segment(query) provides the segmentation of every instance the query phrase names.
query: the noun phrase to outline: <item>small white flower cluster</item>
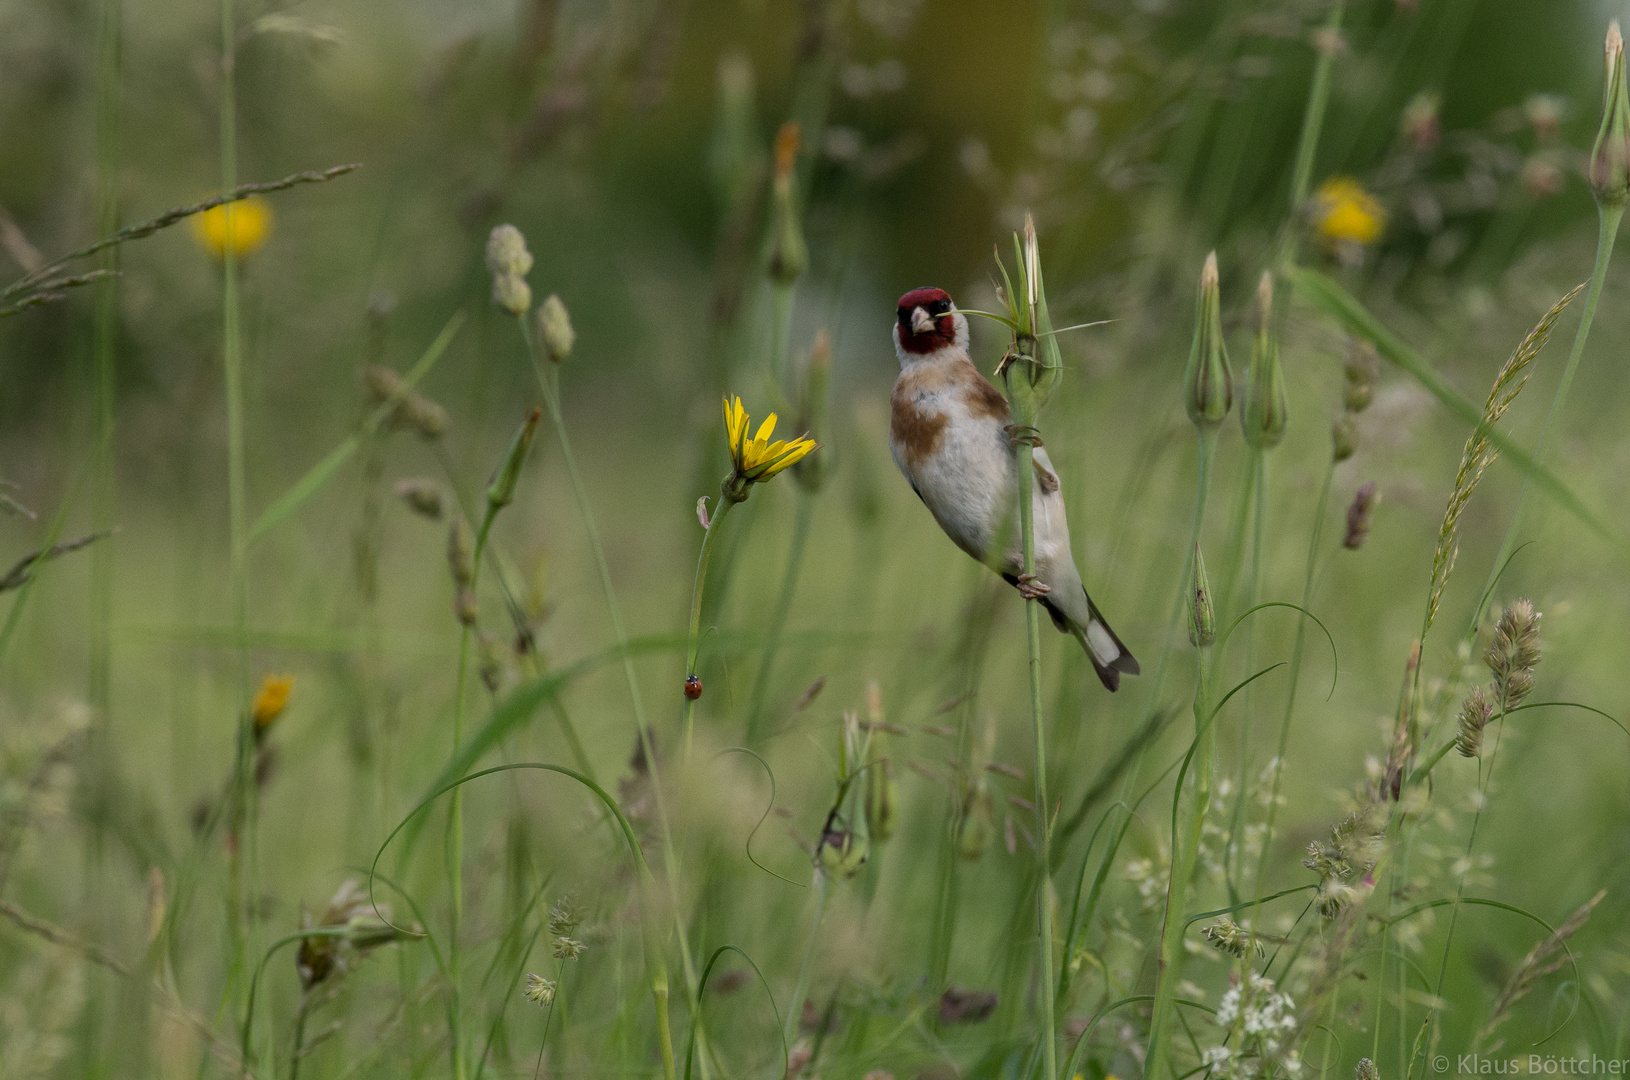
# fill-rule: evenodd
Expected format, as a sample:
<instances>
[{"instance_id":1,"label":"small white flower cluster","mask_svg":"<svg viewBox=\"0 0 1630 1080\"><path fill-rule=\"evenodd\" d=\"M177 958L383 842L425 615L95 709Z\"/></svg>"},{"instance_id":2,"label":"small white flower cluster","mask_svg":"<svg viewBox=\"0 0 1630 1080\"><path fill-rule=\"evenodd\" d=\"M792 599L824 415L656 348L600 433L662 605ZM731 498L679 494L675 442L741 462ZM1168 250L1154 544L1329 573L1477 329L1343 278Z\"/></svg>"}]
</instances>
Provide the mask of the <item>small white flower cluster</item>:
<instances>
[{"instance_id":1,"label":"small white flower cluster","mask_svg":"<svg viewBox=\"0 0 1630 1080\"><path fill-rule=\"evenodd\" d=\"M1296 1049L1286 1049L1285 1042L1298 1028L1294 1003L1289 996L1276 990L1274 982L1254 972L1249 973L1246 985L1233 985L1223 994L1214 1019L1219 1026L1230 1030L1235 1040L1235 1046L1220 1045L1209 1048L1202 1055L1202 1063L1229 1080L1251 1080L1277 1069L1293 1080L1300 1076L1302 1066Z\"/></svg>"},{"instance_id":2,"label":"small white flower cluster","mask_svg":"<svg viewBox=\"0 0 1630 1080\"><path fill-rule=\"evenodd\" d=\"M1137 887L1144 909L1150 911L1164 900L1169 868L1169 858L1163 849L1158 859L1150 858L1140 858L1129 861L1124 870L1126 879Z\"/></svg>"}]
</instances>

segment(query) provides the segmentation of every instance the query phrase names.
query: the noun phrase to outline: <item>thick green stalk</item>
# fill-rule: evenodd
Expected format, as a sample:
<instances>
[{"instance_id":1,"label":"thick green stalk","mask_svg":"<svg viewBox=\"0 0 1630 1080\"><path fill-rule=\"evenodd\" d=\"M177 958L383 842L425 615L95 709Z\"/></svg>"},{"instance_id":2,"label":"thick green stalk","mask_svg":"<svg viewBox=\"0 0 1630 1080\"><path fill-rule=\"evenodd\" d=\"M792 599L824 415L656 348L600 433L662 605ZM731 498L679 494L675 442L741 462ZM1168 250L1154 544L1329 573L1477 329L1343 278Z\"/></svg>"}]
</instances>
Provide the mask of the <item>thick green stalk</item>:
<instances>
[{"instance_id":1,"label":"thick green stalk","mask_svg":"<svg viewBox=\"0 0 1630 1080\"><path fill-rule=\"evenodd\" d=\"M1039 947L1044 1079L1056 1080L1058 1074L1055 1016L1054 940L1050 900L1051 894L1050 804L1047 791L1046 753L1042 698L1040 611L1038 600L1025 601L1028 659L1029 695L1034 747L1034 787L1037 869L1036 895ZM1024 575L1036 573L1034 506L1034 443L1022 439L1016 448L1017 458L1019 511ZM1034 427L1033 393L1010 393L1016 425L1021 429ZM1014 382L1028 377L1026 372L1010 376Z\"/></svg>"},{"instance_id":2,"label":"thick green stalk","mask_svg":"<svg viewBox=\"0 0 1630 1080\"><path fill-rule=\"evenodd\" d=\"M1568 360L1532 455L1535 464L1542 464L1548 438L1564 407L1591 328L1625 209L1624 205L1599 204L1599 232L1596 256L1585 305ZM1482 595L1489 594L1512 549L1528 485L1526 472L1498 554L1494 560ZM1480 609L1472 614L1467 637L1474 635L1482 613Z\"/></svg>"},{"instance_id":3,"label":"thick green stalk","mask_svg":"<svg viewBox=\"0 0 1630 1080\"><path fill-rule=\"evenodd\" d=\"M1157 986L1151 1014L1145 1073L1147 1080L1162 1080L1161 1071L1166 1066L1169 1035L1178 983L1181 979L1185 955L1183 944L1185 895L1197 859L1200 831L1210 799L1210 777L1214 734L1211 728L1209 681L1213 675L1205 647L1199 650L1194 710L1197 743L1190 771L1194 778L1193 804L1181 835L1172 835L1172 862L1157 961ZM1198 543L1206 505L1217 434L1214 430L1200 433L1196 504L1190 544L1191 555ZM1174 792L1174 827L1179 823L1176 807L1183 794L1181 788Z\"/></svg>"},{"instance_id":4,"label":"thick green stalk","mask_svg":"<svg viewBox=\"0 0 1630 1080\"><path fill-rule=\"evenodd\" d=\"M783 577L765 642L751 696L746 727L746 741L750 745L756 740L767 694L770 675L783 631L788 618L812 523L815 494L800 490L791 544Z\"/></svg>"},{"instance_id":5,"label":"thick green stalk","mask_svg":"<svg viewBox=\"0 0 1630 1080\"><path fill-rule=\"evenodd\" d=\"M707 570L714 540L723 517L735 503L729 498L721 495L707 526L699 555L693 588L685 668L687 679L697 674L700 639L700 625ZM690 758L695 700L687 692L682 717L682 742L685 758Z\"/></svg>"}]
</instances>

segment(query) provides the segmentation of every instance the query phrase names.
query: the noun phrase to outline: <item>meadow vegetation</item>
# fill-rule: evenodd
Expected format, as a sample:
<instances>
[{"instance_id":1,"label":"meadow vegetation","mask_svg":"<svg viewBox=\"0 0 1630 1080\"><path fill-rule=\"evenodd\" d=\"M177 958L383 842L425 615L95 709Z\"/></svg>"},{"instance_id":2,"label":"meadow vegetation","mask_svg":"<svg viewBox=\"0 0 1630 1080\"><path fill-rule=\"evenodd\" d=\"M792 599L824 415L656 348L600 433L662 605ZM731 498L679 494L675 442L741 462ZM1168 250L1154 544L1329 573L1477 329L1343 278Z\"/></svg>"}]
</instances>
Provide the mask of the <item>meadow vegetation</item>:
<instances>
[{"instance_id":1,"label":"meadow vegetation","mask_svg":"<svg viewBox=\"0 0 1630 1080\"><path fill-rule=\"evenodd\" d=\"M1630 1030L1624 643L1630 636L1625 277L1614 247L1630 187L1630 93L1613 5L1513 0L814 0L395 2L28 0L0 9L0 512L0 984L0 1077L324 1078L581 1076L1235 1080L1422 1080L1474 1071L1624 1072ZM1057 467L1086 586L1143 666L1108 694L1075 641L943 535L889 460L893 298L919 284L943 285L974 318L973 359L1009 396L1022 478L1040 444Z\"/></svg>"}]
</instances>

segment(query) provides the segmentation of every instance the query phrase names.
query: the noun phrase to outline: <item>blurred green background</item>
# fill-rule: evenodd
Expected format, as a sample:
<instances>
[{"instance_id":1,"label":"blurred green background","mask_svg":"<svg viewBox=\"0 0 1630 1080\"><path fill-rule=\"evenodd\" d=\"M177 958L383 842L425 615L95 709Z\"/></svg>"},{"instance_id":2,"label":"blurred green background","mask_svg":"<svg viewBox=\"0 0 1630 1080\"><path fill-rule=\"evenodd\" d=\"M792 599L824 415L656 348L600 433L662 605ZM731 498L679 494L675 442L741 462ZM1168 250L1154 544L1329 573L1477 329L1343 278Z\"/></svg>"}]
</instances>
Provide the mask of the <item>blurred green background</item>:
<instances>
[{"instance_id":1,"label":"blurred green background","mask_svg":"<svg viewBox=\"0 0 1630 1080\"><path fill-rule=\"evenodd\" d=\"M768 277L770 143L783 121L800 123L796 186L812 263L793 291L788 338L794 371L828 330L834 364L822 488L754 745L774 769L778 808L753 843L757 858L799 882L830 801L840 718L878 681L889 720L901 724L902 832L872 860L866 893L834 898L810 995L855 1010L835 1076L945 1064L1002 1074L1027 1007L1018 878L1001 838L963 868L948 982L1001 991L995 1024L867 1047L927 979L954 744L920 728L965 724L977 752L1022 768L1029 751L1021 603L945 540L888 460L886 396L897 369L888 335L898 294L936 283L968 307L995 308L993 249L1034 212L1056 324L1113 320L1061 338L1068 376L1041 425L1063 485L1084 580L1146 672L1108 697L1067 638L1044 641L1056 777L1066 819L1153 709L1187 710L1193 666L1178 630L1164 681L1154 679L1183 570L1195 455L1179 392L1200 262L1216 248L1235 368L1248 357L1255 283L1287 233L1476 402L1522 334L1591 268L1596 213L1582 167L1599 118L1601 29L1620 6L1559 0L1366 0L1347 4L1340 40L1321 37L1329 0L695 0L239 2L236 12L239 179L248 182L358 161L355 174L269 196L274 225L242 265L248 500L252 520L356 427L368 409L358 370L373 362L406 370L456 310L469 318L420 388L451 413L442 439L380 438L249 553L250 671L296 676L261 805L257 914L264 946L363 867L446 762L457 639L441 530L412 517L389 493L396 479L426 475L475 499L537 392L513 320L491 306L482 250L492 225L515 223L536 255L532 289L564 299L580 337L562 374L564 405L631 635L666 635L637 661L659 746L676 736L683 632L700 534L692 507L726 472L718 401L724 392L797 425L799 381L775 376L776 306ZM137 961L153 867L166 875L176 929L166 946L181 998L212 1017L224 985L221 845L192 824L227 783L240 696L230 623L220 268L184 225L121 248L118 280L0 321L0 480L37 518L0 516L0 544L18 558L42 545L60 507L67 537L95 527L97 296L108 297L115 373L109 540L50 564L31 591L0 597L18 622L0 663L5 897ZM1465 429L1387 366L1325 508L1315 503L1340 402L1344 336L1281 285L1290 434L1272 457L1263 597L1297 600L1314 515L1332 545L1353 492L1373 480L1383 497L1363 549L1323 552L1314 609L1336 639L1339 680L1321 634L1310 637L1268 887L1306 883L1300 851L1344 813L1344 798L1383 755ZM100 183L127 224L219 190L220 10L202 2L11 0L0 5L0 277L94 239ZM1627 1006L1625 736L1599 717L1546 709L1511 724L1467 888L1558 922L1600 887L1610 894L1573 946L1595 999L1554 1044L1610 1052ZM599 1048L639 1016L638 949L605 836L579 792L528 777L470 793L471 940L495 950L518 866L589 905L597 928L559 1069L615 1074ZM50 944L0 929L0 1074L189 1076L209 1059L195 1031L130 1009L140 992L92 969L70 988ZM1526 594L1546 616L1539 697L1630 713L1622 662L1630 605L1622 555L1531 489L1496 601ZM699 766L684 804L690 916L702 955L727 940L754 954L784 1004L801 954L809 895L753 868L743 846L770 798L764 772L738 754ZM802 493L790 478L762 487L734 518L707 608L699 739L709 752L740 743ZM550 669L605 650L615 639L555 441L543 432L496 536ZM1622 535L1629 451L1624 273L1615 267L1549 464ZM404 946L402 959L374 961L310 1075L440 1075L439 1010L428 959ZM1342 252L1321 244L1289 181L1318 50L1335 49L1333 92L1311 179L1352 176L1386 208L1381 240ZM1481 911L1461 917L1445 987L1444 1047L1464 1044L1535 935L1533 925ZM1448 677L1523 480L1500 462L1471 502L1429 675ZM1477 767L1446 760L1399 903L1453 891ZM562 697L601 781L627 779L635 729L619 667L605 663ZM1102 983L1148 993L1151 914L1120 870L1095 949ZM1223 776L1256 776L1267 764L1285 688L1271 677L1224 731ZM745 1072L779 1056L764 1002L744 990L720 1005L725 1056ZM539 1021L510 985L483 985L471 1008L508 1021L494 1070L529 1069ZM1532 447L1578 317L1569 313L1507 426ZM1230 417L1205 537L1221 550L1245 457ZM555 713L545 708L501 747L506 760L569 760ZM262 1025L285 1042L300 990L286 966L268 979ZM407 871L431 922L446 919L433 837ZM1139 813L1122 858L1161 860L1164 794ZM502 594L481 595L508 691L532 671L507 645ZM1137 1071L1132 1038L1101 1034L1088 1073ZM1139 789L1188 745L1183 714L1149 749ZM1262 617L1255 656L1284 659L1296 626L1281 614ZM1557 1026L1572 1000L1560 989L1519 1018L1533 1039ZM1061 855L1067 895L1104 797ZM119 15L116 78L98 58L109 9ZM974 360L989 372L1005 342L979 322ZM98 82L116 87L113 129L97 142ZM1412 947L1435 974L1445 915ZM1193 964L1190 977L1215 996L1228 966Z\"/></svg>"}]
</instances>

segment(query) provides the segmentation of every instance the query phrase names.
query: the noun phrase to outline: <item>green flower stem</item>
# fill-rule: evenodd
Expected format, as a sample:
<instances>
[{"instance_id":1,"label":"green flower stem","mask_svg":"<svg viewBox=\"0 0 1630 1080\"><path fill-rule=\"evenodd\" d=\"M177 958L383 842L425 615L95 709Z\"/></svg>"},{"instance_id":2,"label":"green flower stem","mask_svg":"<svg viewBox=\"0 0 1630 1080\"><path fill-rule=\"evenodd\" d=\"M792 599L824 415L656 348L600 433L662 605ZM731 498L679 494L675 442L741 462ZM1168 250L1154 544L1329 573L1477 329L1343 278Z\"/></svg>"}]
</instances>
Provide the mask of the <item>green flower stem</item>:
<instances>
[{"instance_id":1,"label":"green flower stem","mask_svg":"<svg viewBox=\"0 0 1630 1080\"><path fill-rule=\"evenodd\" d=\"M1051 914L1051 875L1050 820L1042 698L1040 608L1036 599L1025 602L1028 661L1029 695L1034 747L1034 797L1036 817L1036 895L1040 958L1040 1001L1042 1018L1044 1080L1056 1080L1058 1074L1055 999L1053 920ZM1034 445L1028 441L1020 441L1017 447L1018 493L1024 575L1035 574L1034 471ZM1009 373L1010 397L1016 426L1033 428L1035 421L1035 392L1029 388L1014 392L1029 377L1025 368L1034 361L1026 359L1016 363ZM1027 355L1021 342L1021 354Z\"/></svg>"},{"instance_id":2,"label":"green flower stem","mask_svg":"<svg viewBox=\"0 0 1630 1080\"><path fill-rule=\"evenodd\" d=\"M700 643L700 625L707 570L715 536L725 515L736 503L728 497L720 495L705 532L699 555L693 588L685 668L687 678L696 674ZM687 693L682 716L682 742L685 759L689 759L691 749L695 701Z\"/></svg>"},{"instance_id":3,"label":"green flower stem","mask_svg":"<svg viewBox=\"0 0 1630 1080\"><path fill-rule=\"evenodd\" d=\"M678 890L679 869L658 762L646 720L639 685L627 646L628 640L587 491L577 466L559 404L558 367L541 356L529 318L517 319L549 413L594 557L616 637L629 690L639 740L647 761L664 849L664 860L683 968L686 991L695 1022L704 1080L708 1080L711 1070L695 989L697 985L696 971L687 940ZM664 968L660 991L653 989L665 1077L671 1080L676 1076L667 1006L668 997L667 976Z\"/></svg>"},{"instance_id":4,"label":"green flower stem","mask_svg":"<svg viewBox=\"0 0 1630 1080\"><path fill-rule=\"evenodd\" d=\"M1569 357L1532 455L1535 464L1541 464L1548 438L1564 407L1591 328L1626 205L1599 204L1599 230L1597 252L1584 309ZM1526 472L1499 551L1492 564L1482 595L1489 595L1512 549L1528 485ZM1466 634L1469 640L1474 635L1483 611L1474 611Z\"/></svg>"},{"instance_id":5,"label":"green flower stem","mask_svg":"<svg viewBox=\"0 0 1630 1080\"><path fill-rule=\"evenodd\" d=\"M1334 64L1334 48L1325 48L1320 52L1312 77L1292 174L1289 215L1279 254L1280 267L1289 267L1295 260L1297 231L1292 223L1308 196L1316 153L1328 104ZM1339 33L1344 15L1345 0L1335 0L1324 28L1325 34L1333 36Z\"/></svg>"},{"instance_id":6,"label":"green flower stem","mask_svg":"<svg viewBox=\"0 0 1630 1080\"><path fill-rule=\"evenodd\" d=\"M746 741L750 745L756 740L768 690L769 678L792 603L806 548L812 522L815 494L801 489L799 493L792 538L786 565L751 695L746 728Z\"/></svg>"},{"instance_id":7,"label":"green flower stem","mask_svg":"<svg viewBox=\"0 0 1630 1080\"><path fill-rule=\"evenodd\" d=\"M232 947L231 982L237 985L246 973L248 949L245 905L253 890L253 867L255 854L254 729L250 700L247 636L247 522L238 259L232 243L226 243L222 253L223 289L222 299L223 367L227 413L230 590L236 665L236 697L239 715L233 788L231 828L236 840L231 849L229 879L229 924ZM236 22L234 0L220 0L221 85L219 95L222 193L233 191L237 184L235 77Z\"/></svg>"},{"instance_id":8,"label":"green flower stem","mask_svg":"<svg viewBox=\"0 0 1630 1080\"><path fill-rule=\"evenodd\" d=\"M1185 895L1197 860L1200 832L1209 802L1214 735L1211 725L1210 680L1215 676L1206 648L1198 649L1197 682L1193 711L1196 723L1196 746L1191 770L1195 784L1191 810L1180 836L1174 830L1178 823L1177 807L1182 795L1181 788L1174 792L1172 859L1162 931L1157 958L1157 983L1151 1018L1144 1076L1150 1080L1162 1080L1162 1071L1167 1065L1167 1047L1178 985L1181 980L1185 954L1183 944ZM1189 575L1193 576L1193 552L1198 543L1206 505L1217 436L1214 430L1199 435L1198 476L1195 513L1191 534Z\"/></svg>"}]
</instances>

